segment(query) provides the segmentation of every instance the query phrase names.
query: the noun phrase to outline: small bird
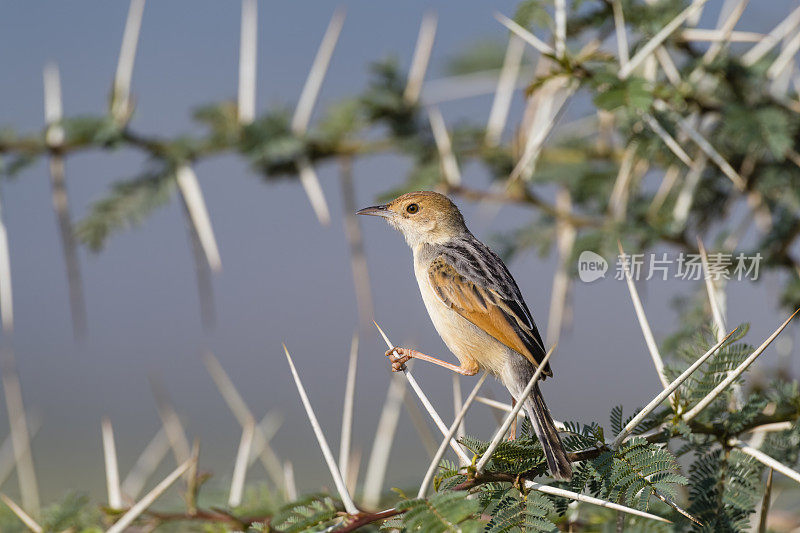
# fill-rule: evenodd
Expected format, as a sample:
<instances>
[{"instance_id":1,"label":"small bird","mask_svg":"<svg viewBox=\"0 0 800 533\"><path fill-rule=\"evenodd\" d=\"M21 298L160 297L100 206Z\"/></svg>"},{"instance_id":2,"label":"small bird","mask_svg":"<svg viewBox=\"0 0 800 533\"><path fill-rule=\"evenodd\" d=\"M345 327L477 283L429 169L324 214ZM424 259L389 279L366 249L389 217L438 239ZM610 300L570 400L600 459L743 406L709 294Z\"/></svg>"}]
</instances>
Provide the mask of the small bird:
<instances>
[{"instance_id":1,"label":"small bird","mask_svg":"<svg viewBox=\"0 0 800 533\"><path fill-rule=\"evenodd\" d=\"M396 348L387 352L388 357L395 353L401 356L393 360L393 370L398 371L411 358L426 360L461 374L471 376L483 369L498 378L509 391L515 400L519 399L546 353L537 327L514 279L501 259L469 231L457 206L448 197L435 192L422 191L405 194L386 204L361 209L357 214L379 216L401 232L413 252L415 274L425 306L437 332L459 361L458 366L407 348ZM571 465L537 383L524 405L543 450L551 475L558 480L570 480L572 473ZM542 373L542 378L553 375L548 363Z\"/></svg>"}]
</instances>

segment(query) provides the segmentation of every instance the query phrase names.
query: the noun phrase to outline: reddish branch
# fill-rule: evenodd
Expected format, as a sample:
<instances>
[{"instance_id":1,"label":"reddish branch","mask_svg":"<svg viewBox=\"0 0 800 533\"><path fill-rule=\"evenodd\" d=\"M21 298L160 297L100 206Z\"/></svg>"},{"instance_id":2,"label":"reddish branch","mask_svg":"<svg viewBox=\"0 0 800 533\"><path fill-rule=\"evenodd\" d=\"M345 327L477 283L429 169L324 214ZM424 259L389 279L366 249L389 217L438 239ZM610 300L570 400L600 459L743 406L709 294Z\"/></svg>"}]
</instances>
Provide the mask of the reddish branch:
<instances>
[{"instance_id":1,"label":"reddish branch","mask_svg":"<svg viewBox=\"0 0 800 533\"><path fill-rule=\"evenodd\" d=\"M239 517L222 509L198 510L192 513L167 513L148 511L145 515L159 522L198 521L227 524L244 531L256 523L270 523L271 516ZM344 522L335 532L346 533L355 531L364 526L403 514L405 511L394 508L373 512L360 512L355 515L345 515ZM479 475L469 475L466 479L451 489L458 491L469 491L483 484L501 482L517 484L524 480L534 478L534 475L515 475L506 473L486 472ZM798 417L797 409L785 407L770 415L760 415L737 434L742 434L762 425L776 422L795 421ZM701 434L714 437L724 444L730 436L717 426L691 421L690 426L693 434ZM603 445L568 454L571 461L576 462L593 459L607 449ZM648 437L650 442L662 442L672 437L667 433L662 432Z\"/></svg>"},{"instance_id":2,"label":"reddish branch","mask_svg":"<svg viewBox=\"0 0 800 533\"><path fill-rule=\"evenodd\" d=\"M343 533L355 531L359 528L369 524L396 516L405 512L393 508L382 511L371 513L362 512L357 515L349 517L341 528L334 530L338 533Z\"/></svg>"},{"instance_id":3,"label":"reddish branch","mask_svg":"<svg viewBox=\"0 0 800 533\"><path fill-rule=\"evenodd\" d=\"M172 513L166 512L147 511L143 514L161 523L169 522L196 521L229 524L239 530L246 530L254 524L259 523L264 523L269 524L272 516L262 516L238 517L223 510L207 510L199 509L194 512L176 512Z\"/></svg>"}]
</instances>

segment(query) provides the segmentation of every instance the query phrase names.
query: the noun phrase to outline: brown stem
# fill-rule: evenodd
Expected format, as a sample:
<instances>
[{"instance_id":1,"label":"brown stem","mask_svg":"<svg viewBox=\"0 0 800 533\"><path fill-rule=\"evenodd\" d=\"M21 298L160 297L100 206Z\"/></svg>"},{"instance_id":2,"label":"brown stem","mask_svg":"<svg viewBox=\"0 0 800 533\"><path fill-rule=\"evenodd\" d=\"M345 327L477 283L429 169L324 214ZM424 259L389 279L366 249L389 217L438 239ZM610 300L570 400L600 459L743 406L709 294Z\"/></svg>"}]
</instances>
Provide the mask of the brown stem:
<instances>
[{"instance_id":1,"label":"brown stem","mask_svg":"<svg viewBox=\"0 0 800 533\"><path fill-rule=\"evenodd\" d=\"M361 527L377 521L384 520L403 513L404 512L393 508L373 513L365 513L363 512L349 518L345 523L342 528L336 529L336 533L345 533L355 531Z\"/></svg>"}]
</instances>

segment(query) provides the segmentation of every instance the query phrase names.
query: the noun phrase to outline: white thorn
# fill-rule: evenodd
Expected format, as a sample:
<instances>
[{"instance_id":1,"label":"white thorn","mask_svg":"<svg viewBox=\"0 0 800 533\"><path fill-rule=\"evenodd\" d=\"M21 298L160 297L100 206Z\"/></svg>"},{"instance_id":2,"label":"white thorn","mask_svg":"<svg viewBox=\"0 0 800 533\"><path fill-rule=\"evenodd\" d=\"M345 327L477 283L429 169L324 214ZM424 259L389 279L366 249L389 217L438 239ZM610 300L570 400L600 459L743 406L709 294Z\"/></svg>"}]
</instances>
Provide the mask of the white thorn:
<instances>
[{"instance_id":1,"label":"white thorn","mask_svg":"<svg viewBox=\"0 0 800 533\"><path fill-rule=\"evenodd\" d=\"M18 373L13 352L11 348L7 346L0 349L0 377L4 391L13 447L18 480L22 501L23 508L32 515L38 515L40 510L40 499L38 486L31 447L31 441Z\"/></svg>"},{"instance_id":2,"label":"white thorn","mask_svg":"<svg viewBox=\"0 0 800 533\"><path fill-rule=\"evenodd\" d=\"M165 430L162 426L151 441L147 445L137 460L135 464L123 481L121 487L122 493L131 498L135 499L144 487L146 480L153 473L169 451L170 447L170 443Z\"/></svg>"},{"instance_id":3,"label":"white thorn","mask_svg":"<svg viewBox=\"0 0 800 533\"><path fill-rule=\"evenodd\" d=\"M362 451L358 446L351 454L348 460L348 466L347 468L348 476L345 480L348 490L352 493L356 492L361 465Z\"/></svg>"},{"instance_id":4,"label":"white thorn","mask_svg":"<svg viewBox=\"0 0 800 533\"><path fill-rule=\"evenodd\" d=\"M301 380L286 346L284 344L283 348L302 402L307 414L329 470L332 476L338 492L346 510L349 514L354 515L359 513L343 481L340 470L335 460L319 423L311 405Z\"/></svg>"},{"instance_id":5,"label":"white thorn","mask_svg":"<svg viewBox=\"0 0 800 533\"><path fill-rule=\"evenodd\" d=\"M741 61L746 66L751 66L758 61L774 47L785 37L791 33L800 23L800 7L795 9L785 18L771 31L749 50L742 55Z\"/></svg>"},{"instance_id":6,"label":"white thorn","mask_svg":"<svg viewBox=\"0 0 800 533\"><path fill-rule=\"evenodd\" d=\"M626 281L639 323L647 346L657 372L659 378L664 388L669 388L669 383L664 372L664 365L659 351L646 316L627 262L625 253L620 242L618 243L620 254L623 264ZM671 398L671 401L675 399Z\"/></svg>"},{"instance_id":7,"label":"white thorn","mask_svg":"<svg viewBox=\"0 0 800 533\"><path fill-rule=\"evenodd\" d=\"M619 167L618 172L609 200L609 210L616 221L620 221L624 219L627 207L628 190L636 161L637 142L633 140L625 150Z\"/></svg>"},{"instance_id":8,"label":"white thorn","mask_svg":"<svg viewBox=\"0 0 800 533\"><path fill-rule=\"evenodd\" d=\"M640 423L655 409L666 399L687 379L712 355L725 343L736 330L734 330L726 335L701 356L653 399L635 416L630 421L616 437L610 446L612 449L616 449L636 427Z\"/></svg>"},{"instance_id":9,"label":"white thorn","mask_svg":"<svg viewBox=\"0 0 800 533\"><path fill-rule=\"evenodd\" d=\"M427 397L410 371L406 368L402 372L425 408L443 435L447 433L447 427ZM462 461L470 462L470 459L458 443L454 439L450 439L450 445ZM388 338L378 324L372 321L378 329L385 342L390 349L394 348Z\"/></svg>"},{"instance_id":10,"label":"white thorn","mask_svg":"<svg viewBox=\"0 0 800 533\"><path fill-rule=\"evenodd\" d=\"M670 165L667 169L656 193L648 209L648 216L655 216L660 209L667 197L674 187L680 174L680 171L677 165Z\"/></svg>"},{"instance_id":11,"label":"white thorn","mask_svg":"<svg viewBox=\"0 0 800 533\"><path fill-rule=\"evenodd\" d=\"M417 498L424 498L432 481L439 464L447 449L449 442L455 435L470 406L471 406L480 388L487 378L488 374L484 372L480 378L456 415L454 420L444 437L426 472L425 476L418 492Z\"/></svg>"},{"instance_id":12,"label":"white thorn","mask_svg":"<svg viewBox=\"0 0 800 533\"><path fill-rule=\"evenodd\" d=\"M446 434L447 428L441 418L433 407L430 401L424 393L415 378L409 371L405 371L404 373L409 383L432 418L437 427L443 435ZM459 444L454 439L450 439L450 447L456 452L460 460L468 463L470 460Z\"/></svg>"},{"instance_id":13,"label":"white thorn","mask_svg":"<svg viewBox=\"0 0 800 533\"><path fill-rule=\"evenodd\" d=\"M257 38L258 16L256 0L242 0L240 42L239 68L238 105L238 118L240 124L250 124L255 119L257 56Z\"/></svg>"},{"instance_id":14,"label":"white thorn","mask_svg":"<svg viewBox=\"0 0 800 533\"><path fill-rule=\"evenodd\" d=\"M701 6L698 10L692 13L687 19L687 25L693 27L697 25L702 17L702 15L704 10L704 6ZM647 4L652 4L654 0L647 0Z\"/></svg>"},{"instance_id":15,"label":"white thorn","mask_svg":"<svg viewBox=\"0 0 800 533\"><path fill-rule=\"evenodd\" d=\"M739 191L744 190L745 186L745 181L709 142L702 136L703 135L683 117L678 117L678 122L682 131L695 142L698 146L720 169L734 184ZM657 100L655 106L661 109L666 109L666 105L663 101Z\"/></svg>"},{"instance_id":16,"label":"white thorn","mask_svg":"<svg viewBox=\"0 0 800 533\"><path fill-rule=\"evenodd\" d=\"M43 528L28 514L18 505L5 494L0 493L0 498L23 523L34 533L43 533Z\"/></svg>"},{"instance_id":17,"label":"white thorn","mask_svg":"<svg viewBox=\"0 0 800 533\"><path fill-rule=\"evenodd\" d=\"M313 166L306 156L302 156L297 163L299 174L299 178L304 190L319 221L323 225L328 225L330 222L330 212L319 180Z\"/></svg>"},{"instance_id":18,"label":"white thorn","mask_svg":"<svg viewBox=\"0 0 800 533\"><path fill-rule=\"evenodd\" d=\"M324 35L301 93L291 124L292 131L297 135L303 135L307 130L311 116L341 31L345 16L344 8L338 8L334 13ZM307 157L302 157L297 162L299 178L305 192L319 221L323 225L328 225L330 221L330 215L326 200L315 171Z\"/></svg>"},{"instance_id":19,"label":"white thorn","mask_svg":"<svg viewBox=\"0 0 800 533\"><path fill-rule=\"evenodd\" d=\"M406 87L403 96L404 100L409 104L413 104L418 101L431 54L436 32L437 24L437 16L435 12L429 11L423 16L414 50Z\"/></svg>"},{"instance_id":20,"label":"white thorn","mask_svg":"<svg viewBox=\"0 0 800 533\"><path fill-rule=\"evenodd\" d=\"M334 13L324 35L302 91L292 120L291 127L296 134L304 134L308 127L313 109L341 31L345 15L343 8L338 8Z\"/></svg>"},{"instance_id":21,"label":"white thorn","mask_svg":"<svg viewBox=\"0 0 800 533\"><path fill-rule=\"evenodd\" d=\"M112 115L119 120L129 112L130 100L130 90L137 46L145 2L145 0L131 0L124 30L114 83L112 103Z\"/></svg>"},{"instance_id":22,"label":"white thorn","mask_svg":"<svg viewBox=\"0 0 800 533\"><path fill-rule=\"evenodd\" d=\"M661 517L608 501L578 493L530 481L525 481L525 487L545 493L599 506L637 516L648 518L662 522L671 523L670 521Z\"/></svg>"},{"instance_id":23,"label":"white thorn","mask_svg":"<svg viewBox=\"0 0 800 533\"><path fill-rule=\"evenodd\" d=\"M64 140L64 131L60 123L63 117L63 112L61 86L59 69L55 63L49 63L45 65L43 72L44 96L44 107L45 121L47 128L46 137L46 141L49 146L58 146L62 144Z\"/></svg>"},{"instance_id":24,"label":"white thorn","mask_svg":"<svg viewBox=\"0 0 800 533\"><path fill-rule=\"evenodd\" d=\"M538 50L540 53L550 55L555 55L555 51L548 45L511 19L496 11L495 17L498 21L529 44Z\"/></svg>"},{"instance_id":25,"label":"white thorn","mask_svg":"<svg viewBox=\"0 0 800 533\"><path fill-rule=\"evenodd\" d=\"M566 0L554 0L555 10L554 9L555 35L555 48L556 56L560 58L564 56L566 52L566 25L567 21L566 8Z\"/></svg>"},{"instance_id":26,"label":"white thorn","mask_svg":"<svg viewBox=\"0 0 800 533\"><path fill-rule=\"evenodd\" d=\"M748 4L749 0L738 0L738 4L734 7L721 23L718 23L718 27L723 37L721 40L713 42L703 56L702 61L705 65L711 63L716 57L726 44L730 43L730 36ZM722 17L725 10L719 15Z\"/></svg>"},{"instance_id":27,"label":"white thorn","mask_svg":"<svg viewBox=\"0 0 800 533\"><path fill-rule=\"evenodd\" d=\"M511 405L488 397L478 396L475 401L483 404L498 410L501 410L509 413L514 409ZM559 420L554 420L554 425L558 431L562 432L567 431L565 424ZM518 412L517 415L518 418L524 419L526 415L522 412ZM502 419L498 419L498 426L502 423Z\"/></svg>"},{"instance_id":28,"label":"white thorn","mask_svg":"<svg viewBox=\"0 0 800 533\"><path fill-rule=\"evenodd\" d=\"M527 137L523 154L508 178L506 188L521 177L530 175L543 145L556 123L564 105L574 92L577 87L575 84L567 85L568 81L562 78L555 78L545 83L539 93L543 95L541 106L536 111L535 120L532 121L530 130Z\"/></svg>"},{"instance_id":29,"label":"white thorn","mask_svg":"<svg viewBox=\"0 0 800 533\"><path fill-rule=\"evenodd\" d=\"M452 388L454 408L454 414L459 412L462 408L464 403L461 384L460 375L456 373L452 373ZM465 424L462 420L457 429L455 436L460 440L465 434Z\"/></svg>"},{"instance_id":30,"label":"white thorn","mask_svg":"<svg viewBox=\"0 0 800 533\"><path fill-rule=\"evenodd\" d=\"M619 57L620 67L624 67L629 62L629 49L627 37L623 10L620 0L612 0L612 5L615 27L616 38Z\"/></svg>"},{"instance_id":31,"label":"white thorn","mask_svg":"<svg viewBox=\"0 0 800 533\"><path fill-rule=\"evenodd\" d=\"M101 424L101 428L107 486L108 504L111 509L118 509L122 508L122 499L121 495L117 455L112 424L107 417L103 417Z\"/></svg>"},{"instance_id":32,"label":"white thorn","mask_svg":"<svg viewBox=\"0 0 800 533\"><path fill-rule=\"evenodd\" d=\"M459 186L461 183L461 176L456 159L453 153L451 141L442 114L436 107L428 107L428 113L429 119L437 149L440 155L443 172L445 179L450 186Z\"/></svg>"},{"instance_id":33,"label":"white thorn","mask_svg":"<svg viewBox=\"0 0 800 533\"><path fill-rule=\"evenodd\" d=\"M206 351L203 356L205 365L228 407L243 429L254 423L255 418L251 411L226 372L212 352ZM277 486L281 486L284 482L280 462L269 445L269 441L272 437L282 421L281 417L274 413L270 412L264 418L261 423L254 427L252 450L257 453L253 455L248 454L248 465L255 461L255 455L261 457L265 469Z\"/></svg>"},{"instance_id":34,"label":"white thorn","mask_svg":"<svg viewBox=\"0 0 800 533\"><path fill-rule=\"evenodd\" d=\"M8 435L0 447L0 488L14 471L16 464L13 441L12 435ZM41 417L33 415L29 418L28 425L31 440L33 440L41 426Z\"/></svg>"},{"instance_id":35,"label":"white thorn","mask_svg":"<svg viewBox=\"0 0 800 533\"><path fill-rule=\"evenodd\" d=\"M797 32L781 51L779 55L772 64L767 71L767 77L774 80L780 76L793 59L800 47L800 32Z\"/></svg>"},{"instance_id":36,"label":"white thorn","mask_svg":"<svg viewBox=\"0 0 800 533\"><path fill-rule=\"evenodd\" d=\"M652 115L646 113L642 116L651 128L662 140L671 151L685 164L690 167L694 164L691 158L678 143L661 125Z\"/></svg>"},{"instance_id":37,"label":"white thorn","mask_svg":"<svg viewBox=\"0 0 800 533\"><path fill-rule=\"evenodd\" d=\"M552 346L559 341L564 319L564 315L567 308L567 298L570 286L569 264L577 233L574 226L560 219L556 223L556 236L558 257L556 270L553 280L547 328L545 338L547 344ZM560 188L556 194L556 208L563 213L569 213L572 207L571 202L571 196L567 188Z\"/></svg>"},{"instance_id":38,"label":"white thorn","mask_svg":"<svg viewBox=\"0 0 800 533\"><path fill-rule=\"evenodd\" d=\"M719 396L719 394L729 386L755 361L790 322L800 310L798 309L780 326L749 356L717 386L705 397L698 402L694 407L683 416L683 420L687 422L691 420Z\"/></svg>"},{"instance_id":39,"label":"white thorn","mask_svg":"<svg viewBox=\"0 0 800 533\"><path fill-rule=\"evenodd\" d=\"M408 395L404 395L403 402L407 413L429 458L433 456L437 447L437 443L428 425L427 421L423 416L422 412L417 404Z\"/></svg>"},{"instance_id":40,"label":"white thorn","mask_svg":"<svg viewBox=\"0 0 800 533\"><path fill-rule=\"evenodd\" d=\"M278 486L282 483L282 476L278 475L281 468L281 462L277 457L269 444L271 440L277 433L283 422L283 415L275 410L269 410L256 427L253 445L249 462L250 466L259 458L267 471Z\"/></svg>"},{"instance_id":41,"label":"white thorn","mask_svg":"<svg viewBox=\"0 0 800 533\"><path fill-rule=\"evenodd\" d=\"M284 464L284 477L286 481L286 489L287 497L289 501L295 501L298 497L293 466L292 462L287 460Z\"/></svg>"},{"instance_id":42,"label":"white thorn","mask_svg":"<svg viewBox=\"0 0 800 533\"><path fill-rule=\"evenodd\" d=\"M229 495L228 506L232 508L238 507L241 504L250 453L255 430L255 422L251 418L243 427L241 438L235 462Z\"/></svg>"},{"instance_id":43,"label":"white thorn","mask_svg":"<svg viewBox=\"0 0 800 533\"><path fill-rule=\"evenodd\" d=\"M511 35L507 47L502 68L498 79L494 97L486 129L485 141L487 145L494 146L498 144L506 123L524 52L524 41L516 35Z\"/></svg>"},{"instance_id":44,"label":"white thorn","mask_svg":"<svg viewBox=\"0 0 800 533\"><path fill-rule=\"evenodd\" d=\"M693 201L696 188L707 165L707 157L704 153L700 153L687 173L673 209L673 218L678 228L682 228L686 221Z\"/></svg>"},{"instance_id":45,"label":"white thorn","mask_svg":"<svg viewBox=\"0 0 800 533\"><path fill-rule=\"evenodd\" d=\"M155 399L158 413L160 418L177 464L180 464L191 458L191 449L183 425L173 407L167 398L166 393L161 384L156 380L151 378L151 386Z\"/></svg>"},{"instance_id":46,"label":"white thorn","mask_svg":"<svg viewBox=\"0 0 800 533\"><path fill-rule=\"evenodd\" d=\"M350 457L355 389L357 370L359 340L357 330L352 336L345 390L344 402L342 416L342 424L340 440L339 462L342 478L348 480L348 465Z\"/></svg>"},{"instance_id":47,"label":"white thorn","mask_svg":"<svg viewBox=\"0 0 800 533\"><path fill-rule=\"evenodd\" d=\"M670 35L689 17L696 11L705 4L709 0L695 0L692 4L685 9L664 27L633 56L630 61L620 68L619 75L620 79L625 79L666 39Z\"/></svg>"},{"instance_id":48,"label":"white thorn","mask_svg":"<svg viewBox=\"0 0 800 533\"><path fill-rule=\"evenodd\" d=\"M499 78L502 74L502 69L493 69L460 75L449 76L428 81L424 83L421 98L427 105L435 105L448 102L496 93ZM531 68L520 69L520 76L513 83L510 89L509 99L515 90L525 87L528 82L519 78L526 78L534 73ZM520 42L524 51L524 42Z\"/></svg>"},{"instance_id":49,"label":"white thorn","mask_svg":"<svg viewBox=\"0 0 800 533\"><path fill-rule=\"evenodd\" d=\"M204 198L196 175L189 165L183 164L176 169L176 180L183 199L210 268L215 272L220 272L222 267L218 247Z\"/></svg>"},{"instance_id":50,"label":"white thorn","mask_svg":"<svg viewBox=\"0 0 800 533\"><path fill-rule=\"evenodd\" d=\"M705 41L714 42L726 40L724 35L719 29L696 29L686 29L681 32L680 36L683 41ZM732 31L727 40L729 42L759 42L766 36L760 33L743 31Z\"/></svg>"},{"instance_id":51,"label":"white thorn","mask_svg":"<svg viewBox=\"0 0 800 533\"><path fill-rule=\"evenodd\" d=\"M715 286L710 269L707 253L702 241L698 235L697 241L704 273L705 284L714 322L717 329L717 339L724 335L724 331L727 329L725 324L724 313L718 300L717 294L720 289Z\"/></svg>"},{"instance_id":52,"label":"white thorn","mask_svg":"<svg viewBox=\"0 0 800 533\"><path fill-rule=\"evenodd\" d=\"M503 439L508 430L523 407L554 351L556 345L553 345L539 364L534 374L521 394L514 408L506 417L500 428L495 434L487 449L482 455L476 466L476 473L482 473L492 454Z\"/></svg>"},{"instance_id":53,"label":"white thorn","mask_svg":"<svg viewBox=\"0 0 800 533\"><path fill-rule=\"evenodd\" d=\"M756 459L766 465L790 478L800 484L800 472L796 471L757 449L737 439L731 439L729 444L736 447L744 453Z\"/></svg>"},{"instance_id":54,"label":"white thorn","mask_svg":"<svg viewBox=\"0 0 800 533\"><path fill-rule=\"evenodd\" d=\"M252 413L230 378L214 354L208 350L203 353L203 360L206 367L227 405L236 418L242 429L254 419Z\"/></svg>"},{"instance_id":55,"label":"white thorn","mask_svg":"<svg viewBox=\"0 0 800 533\"><path fill-rule=\"evenodd\" d=\"M173 471L137 503L130 508L123 516L108 529L106 533L122 533L128 526L154 503L156 499L162 495L165 491L191 467L196 460L196 457L190 457Z\"/></svg>"},{"instance_id":56,"label":"white thorn","mask_svg":"<svg viewBox=\"0 0 800 533\"><path fill-rule=\"evenodd\" d=\"M282 463L269 443L276 433L282 422L282 416L270 411L265 416L260 423L256 426L256 430L250 458L248 462L249 465L253 464L258 458L273 482L277 487L283 487L288 490L286 486L287 481L284 477Z\"/></svg>"},{"instance_id":57,"label":"white thorn","mask_svg":"<svg viewBox=\"0 0 800 533\"><path fill-rule=\"evenodd\" d=\"M512 411L513 407L509 404L502 402L489 398L481 396L477 396L476 401L493 408L507 412L507 413ZM517 413L517 417L524 419L526 415L521 411Z\"/></svg>"},{"instance_id":58,"label":"white thorn","mask_svg":"<svg viewBox=\"0 0 800 533\"><path fill-rule=\"evenodd\" d=\"M0 319L2 322L2 331L7 335L12 333L14 322L10 255L7 229L4 222L2 212L2 197L0 197Z\"/></svg>"},{"instance_id":59,"label":"white thorn","mask_svg":"<svg viewBox=\"0 0 800 533\"><path fill-rule=\"evenodd\" d=\"M679 86L682 81L680 73L672 58L666 48L662 45L655 49L655 55L665 74L670 83L675 86Z\"/></svg>"},{"instance_id":60,"label":"white thorn","mask_svg":"<svg viewBox=\"0 0 800 533\"><path fill-rule=\"evenodd\" d=\"M393 443L405 393L405 382L401 376L393 374L386 396L376 430L375 436L366 471L363 489L363 503L366 507L373 508L378 505L383 487L387 467Z\"/></svg>"},{"instance_id":61,"label":"white thorn","mask_svg":"<svg viewBox=\"0 0 800 533\"><path fill-rule=\"evenodd\" d=\"M753 433L760 433L777 432L789 430L793 427L793 423L789 421L782 422L768 423L749 429Z\"/></svg>"}]
</instances>

